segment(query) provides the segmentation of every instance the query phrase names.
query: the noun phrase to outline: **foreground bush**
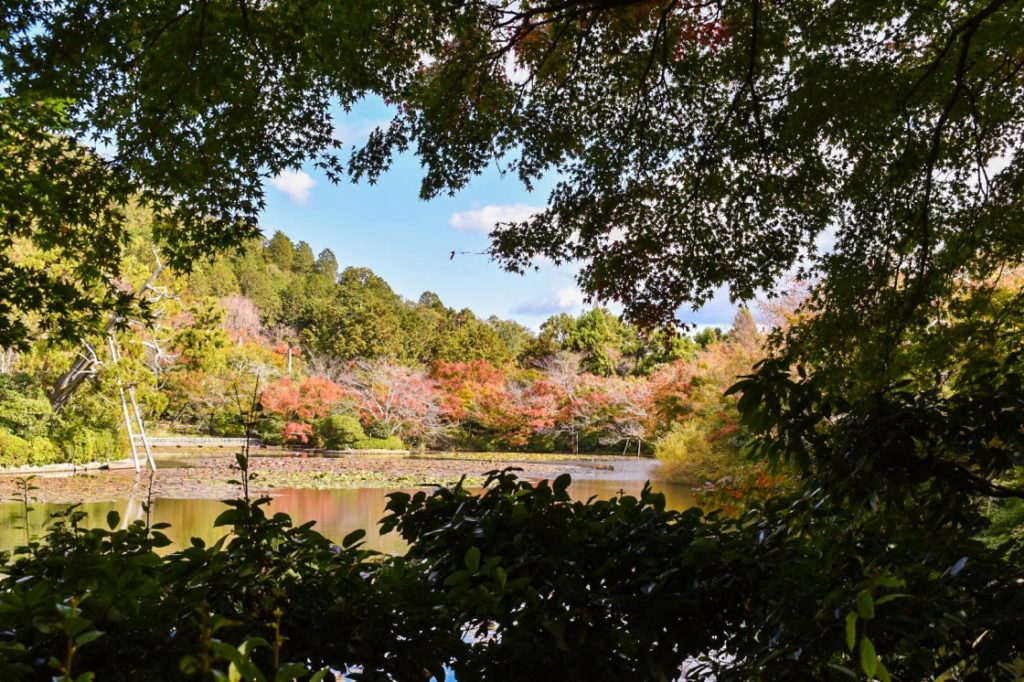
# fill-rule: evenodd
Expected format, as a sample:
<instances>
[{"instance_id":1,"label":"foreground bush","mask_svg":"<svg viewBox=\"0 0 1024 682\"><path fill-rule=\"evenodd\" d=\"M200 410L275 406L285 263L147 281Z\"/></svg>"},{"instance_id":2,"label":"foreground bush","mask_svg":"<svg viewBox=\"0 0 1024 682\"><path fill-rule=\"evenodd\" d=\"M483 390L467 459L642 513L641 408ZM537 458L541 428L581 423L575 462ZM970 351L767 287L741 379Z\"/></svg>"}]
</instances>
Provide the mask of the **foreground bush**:
<instances>
[{"instance_id":1,"label":"foreground bush","mask_svg":"<svg viewBox=\"0 0 1024 682\"><path fill-rule=\"evenodd\" d=\"M576 503L568 497L569 476L533 485L507 472L493 472L482 495L459 486L391 497L383 530L398 532L411 544L405 556L383 556L362 548L358 531L336 546L305 524L296 528L285 514L266 515L266 500L231 502L216 522L231 533L210 547L195 539L189 547L162 557L166 528L139 521L120 530L116 513L108 518L110 529L81 529L82 513L73 509L57 517L47 537L17 550L0 585L0 679L122 680L158 679L319 680L326 669L348 670L352 679L441 680L448 666L459 680L672 680L686 664L690 680L895 678L1010 679L1021 661L1024 603L1018 581L1021 554L1011 545L990 549L963 532L938 546L885 513L858 515L820 494L772 501L736 517L664 509L664 498L646 487L640 496Z\"/></svg>"},{"instance_id":2,"label":"foreground bush","mask_svg":"<svg viewBox=\"0 0 1024 682\"><path fill-rule=\"evenodd\" d=\"M80 529L81 512L72 510L57 518L45 540L19 549L0 588L0 623L7 636L0 650L0 679L81 679L86 672L101 680L211 679L213 672L241 675L230 679L319 679L314 671L354 663L364 667L360 679L423 679L425 670L440 674L439 662L452 658L459 641L445 636L457 629L440 621L417 569L407 570L402 559L384 560L358 546L360 534L352 534L338 548L307 525L294 527L286 514L265 515L266 500L231 502L216 524L231 527L232 535L209 547L194 539L189 548L161 557L155 551L170 544L160 525L149 527L140 521L120 530L116 513L108 517L110 529Z\"/></svg>"}]
</instances>

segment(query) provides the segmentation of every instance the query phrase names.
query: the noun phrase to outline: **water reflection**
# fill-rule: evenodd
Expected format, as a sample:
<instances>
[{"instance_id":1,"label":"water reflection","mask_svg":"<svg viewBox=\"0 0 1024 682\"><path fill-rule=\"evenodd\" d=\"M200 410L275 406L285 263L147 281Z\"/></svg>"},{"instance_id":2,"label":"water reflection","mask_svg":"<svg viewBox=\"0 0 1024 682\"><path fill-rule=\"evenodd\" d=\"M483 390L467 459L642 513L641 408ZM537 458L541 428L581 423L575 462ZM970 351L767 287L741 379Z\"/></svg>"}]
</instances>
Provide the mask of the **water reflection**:
<instances>
[{"instance_id":1,"label":"water reflection","mask_svg":"<svg viewBox=\"0 0 1024 682\"><path fill-rule=\"evenodd\" d=\"M316 521L316 529L331 539L339 540L354 529L366 529L368 547L384 552L401 553L406 545L396 533L381 536L377 531L377 523L383 515L388 490L375 488L333 490L285 489L276 491L269 508L271 512L285 512L292 517L296 525L311 520ZM174 544L168 550L177 549L195 536L210 543L225 535L225 529L213 527L214 520L225 508L221 501L207 499L155 499L150 510L152 523L166 522L172 525L166 532ZM79 507L87 514L86 526L106 527L106 515L114 509L127 521L144 518L142 500L134 498L127 500L85 503ZM634 481L596 480L576 480L569 490L575 498L585 500L595 495L602 498L612 496L621 490L629 494L638 494L643 483ZM9 549L25 542L22 506L16 503L0 503L0 549ZM66 504L37 504L29 514L29 534L38 536L52 513L67 508ZM670 508L682 509L691 506L693 502L688 488L666 485L659 486Z\"/></svg>"}]
</instances>

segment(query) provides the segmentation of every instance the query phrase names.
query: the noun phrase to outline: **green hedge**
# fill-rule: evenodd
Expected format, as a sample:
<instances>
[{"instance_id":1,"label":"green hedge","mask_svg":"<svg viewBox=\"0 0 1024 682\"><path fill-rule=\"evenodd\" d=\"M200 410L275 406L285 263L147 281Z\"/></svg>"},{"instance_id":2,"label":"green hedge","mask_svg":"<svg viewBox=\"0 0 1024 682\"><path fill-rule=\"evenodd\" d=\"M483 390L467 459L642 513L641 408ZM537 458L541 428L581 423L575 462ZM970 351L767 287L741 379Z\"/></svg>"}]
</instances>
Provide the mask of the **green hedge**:
<instances>
[{"instance_id":1,"label":"green hedge","mask_svg":"<svg viewBox=\"0 0 1024 682\"><path fill-rule=\"evenodd\" d=\"M408 448L398 436L391 436L386 438L368 438L355 442L352 447L358 450L404 450Z\"/></svg>"},{"instance_id":2,"label":"green hedge","mask_svg":"<svg viewBox=\"0 0 1024 682\"><path fill-rule=\"evenodd\" d=\"M0 375L0 428L21 438L28 439L45 435L53 412L45 394L34 379L24 374Z\"/></svg>"},{"instance_id":3,"label":"green hedge","mask_svg":"<svg viewBox=\"0 0 1024 682\"><path fill-rule=\"evenodd\" d=\"M26 439L15 435L4 429L0 429L0 467L15 467L50 464L67 460L60 449L53 441L41 436L36 436Z\"/></svg>"}]
</instances>

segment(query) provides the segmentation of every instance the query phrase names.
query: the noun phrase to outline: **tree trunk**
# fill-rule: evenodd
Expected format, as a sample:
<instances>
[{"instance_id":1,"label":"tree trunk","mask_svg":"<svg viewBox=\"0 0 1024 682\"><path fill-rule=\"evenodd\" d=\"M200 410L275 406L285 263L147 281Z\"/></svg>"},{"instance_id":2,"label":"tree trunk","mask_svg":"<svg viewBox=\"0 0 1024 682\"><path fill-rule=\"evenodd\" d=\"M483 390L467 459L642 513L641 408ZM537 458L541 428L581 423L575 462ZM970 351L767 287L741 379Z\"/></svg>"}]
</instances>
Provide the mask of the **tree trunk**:
<instances>
[{"instance_id":1,"label":"tree trunk","mask_svg":"<svg viewBox=\"0 0 1024 682\"><path fill-rule=\"evenodd\" d=\"M61 412L73 394L92 373L97 362L95 351L90 358L80 354L69 370L60 376L55 383L49 394L49 399L54 412L57 413ZM141 297L163 271L164 267L161 263L154 272L139 289L136 298ZM103 332L104 337L108 337L114 333L120 319L117 315L112 315L105 326Z\"/></svg>"}]
</instances>

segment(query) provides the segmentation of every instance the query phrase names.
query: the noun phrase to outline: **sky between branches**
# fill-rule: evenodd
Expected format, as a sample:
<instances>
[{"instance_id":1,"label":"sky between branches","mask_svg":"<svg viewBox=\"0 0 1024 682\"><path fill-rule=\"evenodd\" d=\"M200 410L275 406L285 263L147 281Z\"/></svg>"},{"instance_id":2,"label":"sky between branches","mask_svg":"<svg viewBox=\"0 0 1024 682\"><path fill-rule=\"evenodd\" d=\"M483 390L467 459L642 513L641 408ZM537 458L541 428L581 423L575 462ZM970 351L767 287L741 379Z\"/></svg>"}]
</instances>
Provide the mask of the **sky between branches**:
<instances>
[{"instance_id":1,"label":"sky between branches","mask_svg":"<svg viewBox=\"0 0 1024 682\"><path fill-rule=\"evenodd\" d=\"M422 173L414 156L405 153L377 185L344 183L334 186L312 166L278 175L268 184L267 206L262 216L262 228L268 237L279 228L295 241L308 241L316 253L327 247L335 253L341 266L369 267L384 278L401 296L415 300L425 289L437 293L448 306L461 309L467 307L483 318L493 315L513 319L535 330L548 316L561 312L577 313L588 307L574 281L573 269L540 262L539 269L524 276L507 273L483 254L489 244L487 235L497 220L521 220L545 204L551 181L541 183L530 193L513 176L503 175L495 164L454 197L441 197L425 203L417 197ZM389 121L389 112L384 102L369 99L338 119L337 131L346 148L363 142L372 129ZM723 293L699 311L680 310L680 319L698 326L729 326L736 310Z\"/></svg>"}]
</instances>

